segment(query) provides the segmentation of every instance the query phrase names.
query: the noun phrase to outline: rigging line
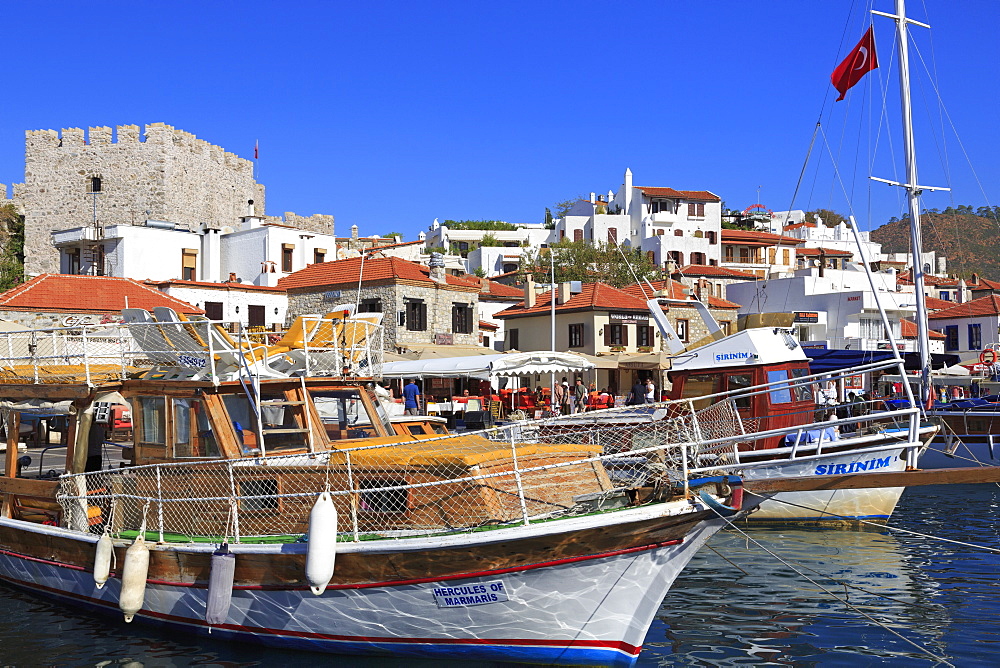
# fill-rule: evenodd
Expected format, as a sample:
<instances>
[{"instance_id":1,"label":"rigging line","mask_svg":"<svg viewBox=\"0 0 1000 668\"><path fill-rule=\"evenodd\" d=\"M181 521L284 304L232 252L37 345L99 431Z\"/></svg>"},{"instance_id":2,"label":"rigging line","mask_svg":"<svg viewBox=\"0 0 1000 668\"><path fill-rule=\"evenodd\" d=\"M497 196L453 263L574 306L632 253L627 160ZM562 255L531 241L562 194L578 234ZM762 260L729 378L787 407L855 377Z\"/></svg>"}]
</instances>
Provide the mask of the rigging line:
<instances>
[{"instance_id":1,"label":"rigging line","mask_svg":"<svg viewBox=\"0 0 1000 668\"><path fill-rule=\"evenodd\" d=\"M711 545L705 544L704 547L710 550L727 562L735 568L740 571L745 575L750 576L749 572L745 570L713 547Z\"/></svg>"},{"instance_id":2,"label":"rigging line","mask_svg":"<svg viewBox=\"0 0 1000 668\"><path fill-rule=\"evenodd\" d=\"M651 298L651 295L646 297L646 290L642 283L638 278L636 274L632 265L625 255L621 248L620 244L614 243L617 249L621 255L626 265L636 282L639 286L647 300Z\"/></svg>"},{"instance_id":3,"label":"rigging line","mask_svg":"<svg viewBox=\"0 0 1000 668\"><path fill-rule=\"evenodd\" d=\"M914 531L876 522L839 515L828 511L807 506L771 496L767 497L770 501L774 501L813 512L828 515L832 518L847 520L888 530L963 546L994 553L1000 553L1000 549L987 546L964 542ZM750 491L745 489L745 494L752 494L756 496L764 496Z\"/></svg>"},{"instance_id":4,"label":"rigging line","mask_svg":"<svg viewBox=\"0 0 1000 668\"><path fill-rule=\"evenodd\" d=\"M781 563L815 586L835 600L855 611L887 632L939 662L949 666L955 666L942 657L937 655L908 638L867 612L852 603L847 599L840 596L796 568L796 566L790 563L758 541L751 537L728 518L713 509L728 525L740 533L748 540Z\"/></svg>"},{"instance_id":5,"label":"rigging line","mask_svg":"<svg viewBox=\"0 0 1000 668\"><path fill-rule=\"evenodd\" d=\"M925 605L900 599L882 592L875 591L837 578L819 570L800 563L799 567L824 577L838 585L858 590L867 594L892 601L910 607L927 610L935 610L939 606ZM706 546L714 552L728 561L740 570L744 570L726 558L719 552L707 544Z\"/></svg>"},{"instance_id":6,"label":"rigging line","mask_svg":"<svg viewBox=\"0 0 1000 668\"><path fill-rule=\"evenodd\" d=\"M788 207L788 214L782 226L787 225L791 219L791 212L794 206L796 200L808 166L815 143L817 135L821 126L821 120L817 120L801 170Z\"/></svg>"}]
</instances>

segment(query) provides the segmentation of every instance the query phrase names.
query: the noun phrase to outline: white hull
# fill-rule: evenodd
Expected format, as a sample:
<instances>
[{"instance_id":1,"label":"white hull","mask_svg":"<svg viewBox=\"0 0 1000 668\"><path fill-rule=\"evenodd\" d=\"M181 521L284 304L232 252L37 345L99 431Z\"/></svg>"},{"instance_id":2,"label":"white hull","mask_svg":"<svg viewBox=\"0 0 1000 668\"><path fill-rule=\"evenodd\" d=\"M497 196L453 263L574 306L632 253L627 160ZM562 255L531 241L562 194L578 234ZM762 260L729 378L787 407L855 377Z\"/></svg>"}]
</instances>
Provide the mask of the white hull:
<instances>
[{"instance_id":1,"label":"white hull","mask_svg":"<svg viewBox=\"0 0 1000 668\"><path fill-rule=\"evenodd\" d=\"M796 522L811 523L865 520L884 520L890 517L904 489L900 486L891 488L826 490L779 493L762 503L758 510L746 519L752 522ZM743 469L743 474L751 490L753 480L793 477L804 477L869 470L881 472L906 471L905 447L898 446L877 451L847 452L751 465Z\"/></svg>"},{"instance_id":2,"label":"white hull","mask_svg":"<svg viewBox=\"0 0 1000 668\"><path fill-rule=\"evenodd\" d=\"M702 544L726 523L716 518L699 523L681 541L489 572L470 573L438 580L332 587L320 596L313 596L306 587L284 588L235 587L226 624L210 627L213 637L247 640L264 644L338 653L460 658L574 664L632 665L639 653L645 634L669 587ZM70 604L108 612L121 619L118 607L122 582L114 576L103 589L97 589L89 570L0 550L0 580L60 599ZM138 620L198 633L208 633L205 617L207 588L190 584L149 581ZM488 593L498 590L497 601L441 607L434 590L478 586ZM281 554L291 546L232 546L233 551ZM205 551L205 547L177 545L166 549ZM22 523L2 519L6 526Z\"/></svg>"}]
</instances>

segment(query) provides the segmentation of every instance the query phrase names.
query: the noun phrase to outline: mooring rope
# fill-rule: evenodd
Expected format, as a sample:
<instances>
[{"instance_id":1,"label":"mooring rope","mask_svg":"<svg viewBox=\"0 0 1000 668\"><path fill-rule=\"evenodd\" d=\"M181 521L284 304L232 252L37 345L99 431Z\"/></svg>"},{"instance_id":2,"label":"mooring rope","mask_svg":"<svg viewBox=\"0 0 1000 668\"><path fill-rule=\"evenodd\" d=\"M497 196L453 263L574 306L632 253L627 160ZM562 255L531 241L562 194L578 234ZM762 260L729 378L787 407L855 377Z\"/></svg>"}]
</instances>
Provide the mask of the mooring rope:
<instances>
[{"instance_id":1,"label":"mooring rope","mask_svg":"<svg viewBox=\"0 0 1000 668\"><path fill-rule=\"evenodd\" d=\"M1000 549L941 537L870 521L845 516L781 499L773 497L767 497L748 490L744 493L764 498L772 502L777 502L836 518L873 526L883 529L954 544L994 553L1000 553Z\"/></svg>"},{"instance_id":2,"label":"mooring rope","mask_svg":"<svg viewBox=\"0 0 1000 668\"><path fill-rule=\"evenodd\" d=\"M758 541L753 538L728 518L713 509L729 526L739 532L748 540L787 567L837 601L856 612L889 633L940 663L954 668L954 664L908 638L849 601L848 599L841 597L803 572Z\"/></svg>"}]
</instances>

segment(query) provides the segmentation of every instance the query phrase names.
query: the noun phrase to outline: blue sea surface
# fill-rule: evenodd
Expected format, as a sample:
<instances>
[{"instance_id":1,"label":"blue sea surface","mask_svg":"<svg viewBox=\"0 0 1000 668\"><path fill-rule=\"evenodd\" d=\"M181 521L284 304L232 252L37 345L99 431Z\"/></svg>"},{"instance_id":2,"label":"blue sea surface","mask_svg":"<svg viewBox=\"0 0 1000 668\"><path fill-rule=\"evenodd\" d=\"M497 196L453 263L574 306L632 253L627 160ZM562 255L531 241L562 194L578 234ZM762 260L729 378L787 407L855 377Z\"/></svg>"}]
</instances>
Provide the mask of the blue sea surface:
<instances>
[{"instance_id":1,"label":"blue sea surface","mask_svg":"<svg viewBox=\"0 0 1000 668\"><path fill-rule=\"evenodd\" d=\"M1000 554L890 531L751 529L722 531L697 555L669 592L646 638L638 666L875 666L930 666L952 664L959 666L1000 666ZM89 615L13 589L0 586L0 664L7 666L227 666L316 666L456 668L483 664L405 659L357 658L269 649L246 644L234 644L123 623L115 618ZM1000 488L991 484L908 488L890 523L893 527L1000 549Z\"/></svg>"}]
</instances>

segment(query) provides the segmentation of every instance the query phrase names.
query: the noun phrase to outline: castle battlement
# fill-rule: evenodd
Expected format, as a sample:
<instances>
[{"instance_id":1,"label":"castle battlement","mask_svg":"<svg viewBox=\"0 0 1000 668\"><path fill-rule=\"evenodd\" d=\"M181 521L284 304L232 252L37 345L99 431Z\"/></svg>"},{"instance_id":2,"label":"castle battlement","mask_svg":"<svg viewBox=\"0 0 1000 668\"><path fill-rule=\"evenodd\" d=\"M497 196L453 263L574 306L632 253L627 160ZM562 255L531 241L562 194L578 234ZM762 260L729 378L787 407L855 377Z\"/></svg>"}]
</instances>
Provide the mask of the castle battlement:
<instances>
[{"instance_id":1,"label":"castle battlement","mask_svg":"<svg viewBox=\"0 0 1000 668\"><path fill-rule=\"evenodd\" d=\"M196 155L207 156L214 162L241 173L253 174L253 162L199 138L191 133L160 122L147 124L144 129L137 125L120 125L113 129L107 126L83 128L63 128L59 131L48 129L26 131L26 155L30 156L41 151L87 147L95 149L109 146L143 144L181 149Z\"/></svg>"}]
</instances>

